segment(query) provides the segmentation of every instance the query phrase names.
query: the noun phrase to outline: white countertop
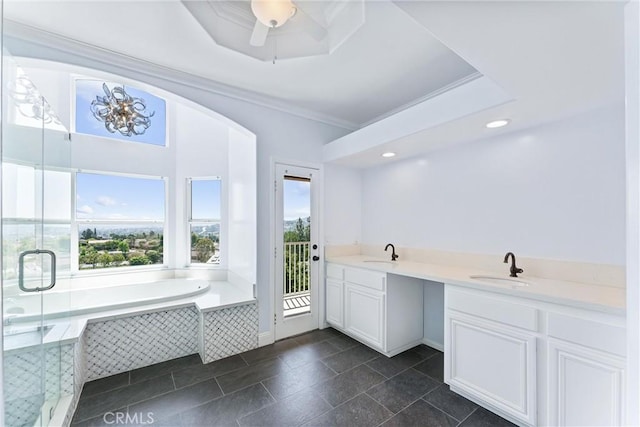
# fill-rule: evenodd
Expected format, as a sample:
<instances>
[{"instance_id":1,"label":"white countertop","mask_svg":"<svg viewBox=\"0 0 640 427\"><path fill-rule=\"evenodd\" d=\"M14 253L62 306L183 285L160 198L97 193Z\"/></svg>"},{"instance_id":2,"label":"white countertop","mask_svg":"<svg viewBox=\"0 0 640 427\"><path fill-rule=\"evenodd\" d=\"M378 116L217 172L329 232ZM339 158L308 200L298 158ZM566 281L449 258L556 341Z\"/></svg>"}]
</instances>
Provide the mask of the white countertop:
<instances>
[{"instance_id":1,"label":"white countertop","mask_svg":"<svg viewBox=\"0 0 640 427\"><path fill-rule=\"evenodd\" d=\"M593 310L619 315L625 315L625 288L603 286L560 280L555 280L528 276L521 273L516 280L520 280L529 284L528 286L515 286L507 282L503 285L476 279L470 279L471 275L480 275L496 277L502 277L494 273L472 268L457 267L406 261L400 261L388 262L390 260L362 255L327 257L327 262L371 270L450 284L527 298L558 304ZM505 266L504 278L508 278L508 267ZM364 262L374 260L386 262Z\"/></svg>"}]
</instances>

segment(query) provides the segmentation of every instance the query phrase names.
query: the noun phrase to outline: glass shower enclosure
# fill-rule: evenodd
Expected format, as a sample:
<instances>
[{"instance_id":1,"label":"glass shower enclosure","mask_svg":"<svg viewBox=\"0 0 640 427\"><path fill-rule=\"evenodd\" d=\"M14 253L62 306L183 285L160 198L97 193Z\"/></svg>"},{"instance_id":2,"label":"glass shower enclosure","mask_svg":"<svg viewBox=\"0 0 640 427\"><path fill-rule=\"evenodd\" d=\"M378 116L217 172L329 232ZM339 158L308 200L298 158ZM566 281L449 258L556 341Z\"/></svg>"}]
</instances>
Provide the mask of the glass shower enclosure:
<instances>
[{"instance_id":1,"label":"glass shower enclosure","mask_svg":"<svg viewBox=\"0 0 640 427\"><path fill-rule=\"evenodd\" d=\"M2 357L3 367L3 418L0 423L5 426L43 426L63 424L74 393L73 373L74 359L74 341L68 337L69 319L59 314L69 310L68 281L70 270L70 238L72 211L69 133L34 83L4 47L2 57L2 100L1 171L2 183L1 232L3 339ZM56 312L56 317L47 315Z\"/></svg>"}]
</instances>

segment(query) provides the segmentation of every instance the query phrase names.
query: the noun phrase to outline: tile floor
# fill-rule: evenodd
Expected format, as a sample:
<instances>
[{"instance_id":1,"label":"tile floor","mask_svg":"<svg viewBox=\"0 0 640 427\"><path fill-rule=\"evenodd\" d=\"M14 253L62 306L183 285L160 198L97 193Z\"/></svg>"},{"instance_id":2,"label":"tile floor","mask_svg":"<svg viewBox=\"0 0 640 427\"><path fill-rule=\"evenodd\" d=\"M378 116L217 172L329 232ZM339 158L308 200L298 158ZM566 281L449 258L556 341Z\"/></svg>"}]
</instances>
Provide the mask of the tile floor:
<instances>
[{"instance_id":1,"label":"tile floor","mask_svg":"<svg viewBox=\"0 0 640 427\"><path fill-rule=\"evenodd\" d=\"M73 427L111 425L200 426L397 426L511 426L514 425L450 391L443 382L443 353L422 345L391 358L387 358L333 329L325 329L312 332L204 365L198 355L192 355L90 382L85 385L72 423Z\"/></svg>"}]
</instances>

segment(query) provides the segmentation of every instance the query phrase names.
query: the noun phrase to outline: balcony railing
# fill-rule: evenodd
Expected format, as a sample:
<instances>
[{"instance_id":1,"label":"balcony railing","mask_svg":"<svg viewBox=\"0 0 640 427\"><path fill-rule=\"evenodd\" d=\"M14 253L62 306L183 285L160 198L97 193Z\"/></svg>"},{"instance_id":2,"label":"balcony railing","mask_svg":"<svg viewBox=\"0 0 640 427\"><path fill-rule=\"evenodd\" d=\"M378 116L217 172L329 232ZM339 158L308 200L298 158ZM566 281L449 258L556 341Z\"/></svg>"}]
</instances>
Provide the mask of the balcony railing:
<instances>
[{"instance_id":1,"label":"balcony railing","mask_svg":"<svg viewBox=\"0 0 640 427\"><path fill-rule=\"evenodd\" d=\"M284 283L283 296L285 297L309 293L309 288L310 273L309 264L309 242L285 242L284 247Z\"/></svg>"}]
</instances>

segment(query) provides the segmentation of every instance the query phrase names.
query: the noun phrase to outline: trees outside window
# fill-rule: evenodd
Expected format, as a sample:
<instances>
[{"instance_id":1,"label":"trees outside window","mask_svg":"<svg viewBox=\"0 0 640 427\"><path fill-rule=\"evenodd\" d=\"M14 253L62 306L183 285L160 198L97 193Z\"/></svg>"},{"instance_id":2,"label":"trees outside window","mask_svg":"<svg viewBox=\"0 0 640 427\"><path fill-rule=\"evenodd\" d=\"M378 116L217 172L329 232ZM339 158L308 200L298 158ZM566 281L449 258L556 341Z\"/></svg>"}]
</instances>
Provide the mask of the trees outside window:
<instances>
[{"instance_id":1,"label":"trees outside window","mask_svg":"<svg viewBox=\"0 0 640 427\"><path fill-rule=\"evenodd\" d=\"M163 242L165 199L165 181L158 178L143 178L101 174L76 173L76 221L78 225L79 247L78 269L112 268L156 264L163 264Z\"/></svg>"},{"instance_id":2,"label":"trees outside window","mask_svg":"<svg viewBox=\"0 0 640 427\"><path fill-rule=\"evenodd\" d=\"M220 251L221 199L221 180L217 178L193 178L188 180L188 193L190 197L189 210L189 217L190 245L191 249L190 264L210 264L215 265L220 264L221 255Z\"/></svg>"}]
</instances>

